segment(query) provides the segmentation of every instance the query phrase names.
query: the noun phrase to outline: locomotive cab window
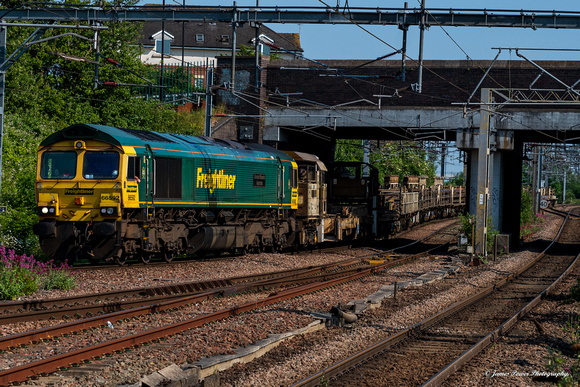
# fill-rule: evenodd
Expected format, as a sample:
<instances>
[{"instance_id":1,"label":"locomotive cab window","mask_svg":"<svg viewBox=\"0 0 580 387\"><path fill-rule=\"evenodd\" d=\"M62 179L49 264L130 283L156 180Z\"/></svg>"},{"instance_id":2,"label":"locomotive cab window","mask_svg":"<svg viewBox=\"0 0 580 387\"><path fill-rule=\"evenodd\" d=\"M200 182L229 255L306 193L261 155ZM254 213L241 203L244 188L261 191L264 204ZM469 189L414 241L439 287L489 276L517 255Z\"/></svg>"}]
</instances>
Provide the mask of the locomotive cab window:
<instances>
[{"instance_id":1,"label":"locomotive cab window","mask_svg":"<svg viewBox=\"0 0 580 387\"><path fill-rule=\"evenodd\" d=\"M308 168L308 180L312 182L316 182L316 167L313 165L309 165Z\"/></svg>"},{"instance_id":2,"label":"locomotive cab window","mask_svg":"<svg viewBox=\"0 0 580 387\"><path fill-rule=\"evenodd\" d=\"M357 178L357 168L354 166L344 166L340 168L340 177L342 178L355 179Z\"/></svg>"},{"instance_id":3,"label":"locomotive cab window","mask_svg":"<svg viewBox=\"0 0 580 387\"><path fill-rule=\"evenodd\" d=\"M298 172L296 168L292 168L289 181L290 187L288 188L294 188L294 189L298 187Z\"/></svg>"},{"instance_id":4,"label":"locomotive cab window","mask_svg":"<svg viewBox=\"0 0 580 387\"><path fill-rule=\"evenodd\" d=\"M316 167L313 165L301 165L299 168L299 179L302 181L306 181L315 182L316 180Z\"/></svg>"},{"instance_id":5,"label":"locomotive cab window","mask_svg":"<svg viewBox=\"0 0 580 387\"><path fill-rule=\"evenodd\" d=\"M73 151L48 151L43 153L41 159L40 174L43 179L72 179L76 176L77 153Z\"/></svg>"},{"instance_id":6,"label":"locomotive cab window","mask_svg":"<svg viewBox=\"0 0 580 387\"><path fill-rule=\"evenodd\" d=\"M120 158L119 153L110 151L99 151L97 152L86 152L84 158L83 173L84 179L116 179L119 175L119 162Z\"/></svg>"},{"instance_id":7,"label":"locomotive cab window","mask_svg":"<svg viewBox=\"0 0 580 387\"><path fill-rule=\"evenodd\" d=\"M127 174L126 176L127 180L136 181L140 181L141 179L140 157L131 156L128 156L127 170Z\"/></svg>"}]
</instances>

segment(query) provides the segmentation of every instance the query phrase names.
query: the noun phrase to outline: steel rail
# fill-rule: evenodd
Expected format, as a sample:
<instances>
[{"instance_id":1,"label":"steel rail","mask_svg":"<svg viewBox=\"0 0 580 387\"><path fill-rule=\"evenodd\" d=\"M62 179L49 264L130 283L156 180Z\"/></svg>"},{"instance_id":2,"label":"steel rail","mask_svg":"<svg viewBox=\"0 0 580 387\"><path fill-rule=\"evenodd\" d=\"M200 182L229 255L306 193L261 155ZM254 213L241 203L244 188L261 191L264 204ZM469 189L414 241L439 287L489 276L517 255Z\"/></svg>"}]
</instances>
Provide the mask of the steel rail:
<instances>
[{"instance_id":1,"label":"steel rail","mask_svg":"<svg viewBox=\"0 0 580 387\"><path fill-rule=\"evenodd\" d=\"M335 286L367 276L376 271L376 266L345 277L320 283L306 285L291 289L273 293L263 299L236 306L181 322L143 332L85 348L6 370L0 372L0 386L5 386L15 382L23 382L30 378L54 372L61 368L91 360L93 358L108 354L127 350L146 343L177 334L184 331L202 326L202 325L267 306L285 300L293 298L322 289Z\"/></svg>"},{"instance_id":2,"label":"steel rail","mask_svg":"<svg viewBox=\"0 0 580 387\"><path fill-rule=\"evenodd\" d=\"M483 338L460 356L422 385L424 387L432 387L441 385L444 381L479 354L487 347L500 337L504 335L524 316L541 302L541 300L551 293L554 288L573 270L580 260L580 254L578 254L575 259L563 273L548 287L525 306L518 311L501 325Z\"/></svg>"},{"instance_id":3,"label":"steel rail","mask_svg":"<svg viewBox=\"0 0 580 387\"><path fill-rule=\"evenodd\" d=\"M245 304L199 317L183 322L141 333L94 346L8 370L0 372L0 385L6 382L23 381L30 377L52 372L72 364L89 361L91 357L97 357L108 351L119 351L186 330L198 327L204 324L284 300L365 277L399 264L412 258L413 256L363 269L355 268L353 273L346 276L273 293L268 297L260 301ZM65 335L75 331L91 329L97 326L104 326L111 320L116 321L128 319L147 313L157 313L181 307L198 301L200 297L210 298L215 296L217 291L190 297L183 297L176 300L114 313L51 327L15 335L0 339L0 349L6 349L40 341L60 335ZM262 287L268 286L267 281L262 281ZM359 257L345 261L359 261ZM332 267L341 265L332 264L323 266ZM424 240L437 232L428 235ZM415 256L426 253L422 252Z\"/></svg>"},{"instance_id":4,"label":"steel rail","mask_svg":"<svg viewBox=\"0 0 580 387\"><path fill-rule=\"evenodd\" d=\"M366 259L374 258L424 241L448 227L448 225L431 233L420 240L384 252L374 253L355 258L350 258L333 263L268 273L205 281L173 284L155 287L150 287L91 294L83 296L75 296L44 300L37 300L3 303L0 308L5 313L0 315L0 325L28 321L36 321L48 318L58 318L74 316L79 317L94 314L114 312L138 306L154 304L168 298L181 297L185 295L192 295L212 289L223 290L223 296L248 291L267 286L281 286L285 284L293 284L293 280L308 276L320 280L324 278L324 274L314 275L318 273L340 269L350 266L363 264ZM407 258L386 264L385 268L392 267L416 258ZM140 297L136 300L118 301L124 298L133 298ZM253 282L254 288L238 284L245 284ZM427 253L445 244L423 252ZM111 302L98 302L111 299ZM86 305L93 302L93 306Z\"/></svg>"},{"instance_id":5,"label":"steel rail","mask_svg":"<svg viewBox=\"0 0 580 387\"><path fill-rule=\"evenodd\" d=\"M518 277L524 272L537 263L560 237L566 223L569 217L567 216L564 220L554 240L535 258L532 261L515 272L509 274L499 281L479 292L460 301L428 318L376 343L369 347L350 356L292 385L292 387L318 386L323 378L327 380L336 376L348 369L353 368L362 362L409 338L477 302L492 293L497 289L502 287L509 282Z\"/></svg>"},{"instance_id":6,"label":"steel rail","mask_svg":"<svg viewBox=\"0 0 580 387\"><path fill-rule=\"evenodd\" d=\"M173 300L167 300L167 297L154 299L138 300L121 304L103 305L58 311L51 310L40 313L42 315L57 315L75 312L76 317L81 315L77 312L82 311L85 315L92 314L98 314L98 316L90 317L80 320L0 338L0 350L6 350L52 338L106 325L109 321L119 321L150 313L155 313L182 307L189 304L211 298L226 296L243 292L251 292L277 286L296 285L296 276L300 274L305 275L319 271L315 269L309 269L295 275L290 275L288 279L281 278L264 280L246 285L219 289L209 292L187 296L179 295L172 296ZM342 269L339 271L301 279L304 281L326 281L353 273L360 272L361 268L357 267L355 263L362 263L363 259L356 258L343 261L339 264L323 265L327 270ZM375 272L381 272L415 259L422 255L446 245L448 242L422 252L406 257L374 266ZM32 320L28 314L0 317L0 322L10 320L14 322ZM343 268L346 263L355 266L354 268ZM429 238L435 233L431 233L423 239ZM377 253L378 257L384 253Z\"/></svg>"},{"instance_id":7,"label":"steel rail","mask_svg":"<svg viewBox=\"0 0 580 387\"><path fill-rule=\"evenodd\" d=\"M107 311L107 306L103 305L89 308L81 307L77 309L61 311L45 311L40 314L44 315L62 313L71 313L77 310L82 311L86 314L91 313L96 314L106 312L97 316L62 324L0 338L0 351L18 347L39 341L101 326L105 326L108 321L119 321L150 313L155 313L178 308L203 300L230 295L243 292L249 292L279 286L296 284L297 279L295 275L291 275L290 278L279 278L265 280L241 286L217 289L213 291L185 297L181 295L174 295L172 300L157 303L160 299L137 300L121 304L107 305L118 309ZM327 273L305 278L299 278L303 281L322 282L362 272L360 267L347 268L333 273ZM420 253L381 264L373 266L373 270L377 273L413 260L430 251L442 247L446 243ZM0 317L0 322L11 318L15 321L30 321L30 317L26 315ZM319 270L311 269L304 272L307 274ZM349 261L358 261L358 259L353 259Z\"/></svg>"},{"instance_id":8,"label":"steel rail","mask_svg":"<svg viewBox=\"0 0 580 387\"><path fill-rule=\"evenodd\" d=\"M236 285L258 280L304 274L306 268L299 268L297 269L291 269L275 272L205 281L179 283L153 287L148 287L100 293L95 293L82 296L75 296L43 300L37 300L0 303L0 311L6 312L18 312L31 310L52 309L59 307L70 305L78 305L107 300L115 301L123 298L132 297L148 297L181 294L190 294L217 288L230 288ZM350 265L365 258L360 257L356 258L350 258L330 264L311 266L306 269L312 272L328 270L333 270L335 267L343 265ZM0 313L0 322L3 318ZM107 303L100 306L106 307Z\"/></svg>"},{"instance_id":9,"label":"steel rail","mask_svg":"<svg viewBox=\"0 0 580 387\"><path fill-rule=\"evenodd\" d=\"M193 303L221 296L223 291L212 291L205 293L187 297L181 297L176 300L169 301L138 307L128 310L119 311L97 316L74 321L31 331L5 336L0 338L0 351L4 351L23 346L65 335L73 334L80 331L107 326L108 322L112 321L116 323L142 315L158 313L179 308Z\"/></svg>"},{"instance_id":10,"label":"steel rail","mask_svg":"<svg viewBox=\"0 0 580 387\"><path fill-rule=\"evenodd\" d=\"M151 305L168 300L181 298L194 296L205 293L205 291L211 290L215 297L223 297L246 292L251 292L275 286L281 286L307 280L312 282L311 278L324 278L325 274L318 273L331 272L333 277L348 271L348 267L365 264L365 260L358 258L352 258L339 263L327 264L312 268L307 268L298 270L294 269L284 275L270 275L264 280L259 280L252 282L244 282L249 279L263 277L262 275L243 277L244 281L237 285L231 284L227 286L217 286L213 289L207 288L202 291L191 291L189 287L180 287L181 293L175 289L167 296L165 291L161 291L157 288L149 289L158 292L159 296L99 304L83 305L77 301L74 306L55 309L44 309L37 311L0 315L0 325L29 321L36 321L49 319L90 316L98 314L111 313L142 306ZM237 282L228 280L223 283ZM215 281L216 285L221 282ZM336 272L339 268L342 271Z\"/></svg>"}]
</instances>

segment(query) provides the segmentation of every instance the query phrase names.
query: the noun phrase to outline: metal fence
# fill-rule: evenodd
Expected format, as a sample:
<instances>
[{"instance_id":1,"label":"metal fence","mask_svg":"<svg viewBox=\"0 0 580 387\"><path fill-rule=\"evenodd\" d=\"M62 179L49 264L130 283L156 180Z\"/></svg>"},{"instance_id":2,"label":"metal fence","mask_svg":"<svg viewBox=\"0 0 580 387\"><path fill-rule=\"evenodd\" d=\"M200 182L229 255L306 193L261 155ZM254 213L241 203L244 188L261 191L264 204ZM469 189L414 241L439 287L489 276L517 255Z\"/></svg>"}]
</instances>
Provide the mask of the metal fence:
<instances>
[{"instance_id":1,"label":"metal fence","mask_svg":"<svg viewBox=\"0 0 580 387\"><path fill-rule=\"evenodd\" d=\"M205 95L207 70L214 67L213 61L208 61L204 62L199 62L180 64L167 64L149 65L144 77L152 82L152 86L138 86L133 90L148 100L151 99L158 100L163 103L182 104L189 102L197 103L204 93Z\"/></svg>"}]
</instances>

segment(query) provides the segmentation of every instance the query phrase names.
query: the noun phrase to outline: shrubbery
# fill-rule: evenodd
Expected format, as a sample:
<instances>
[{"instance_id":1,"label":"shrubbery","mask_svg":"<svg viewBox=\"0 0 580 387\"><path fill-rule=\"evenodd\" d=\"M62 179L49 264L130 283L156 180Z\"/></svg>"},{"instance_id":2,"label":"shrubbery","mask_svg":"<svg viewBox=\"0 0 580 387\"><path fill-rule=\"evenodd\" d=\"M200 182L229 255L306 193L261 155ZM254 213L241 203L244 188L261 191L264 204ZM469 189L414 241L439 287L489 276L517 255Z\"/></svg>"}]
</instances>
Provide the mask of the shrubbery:
<instances>
[{"instance_id":1,"label":"shrubbery","mask_svg":"<svg viewBox=\"0 0 580 387\"><path fill-rule=\"evenodd\" d=\"M522 221L520 228L520 237L524 237L535 232L539 231L541 229L541 225L546 219L546 215L538 213L532 216L530 220L525 222Z\"/></svg>"},{"instance_id":2,"label":"shrubbery","mask_svg":"<svg viewBox=\"0 0 580 387\"><path fill-rule=\"evenodd\" d=\"M47 290L56 289L67 290L76 287L76 276L70 272L70 268L66 263L56 266L53 261L41 262L34 259L33 256L20 255L16 255L13 249L7 249L3 244L0 248L0 300L13 300L24 295L32 294L39 290Z\"/></svg>"},{"instance_id":3,"label":"shrubbery","mask_svg":"<svg viewBox=\"0 0 580 387\"><path fill-rule=\"evenodd\" d=\"M459 213L459 218L461 226L460 230L467 238L470 245L473 241L473 228L476 222L476 216L472 214L467 213L464 215ZM499 231L495 230L492 225L492 219L488 217L488 228L486 244L486 251L492 251L494 247L495 236L499 234ZM505 248L500 250L505 252Z\"/></svg>"}]
</instances>

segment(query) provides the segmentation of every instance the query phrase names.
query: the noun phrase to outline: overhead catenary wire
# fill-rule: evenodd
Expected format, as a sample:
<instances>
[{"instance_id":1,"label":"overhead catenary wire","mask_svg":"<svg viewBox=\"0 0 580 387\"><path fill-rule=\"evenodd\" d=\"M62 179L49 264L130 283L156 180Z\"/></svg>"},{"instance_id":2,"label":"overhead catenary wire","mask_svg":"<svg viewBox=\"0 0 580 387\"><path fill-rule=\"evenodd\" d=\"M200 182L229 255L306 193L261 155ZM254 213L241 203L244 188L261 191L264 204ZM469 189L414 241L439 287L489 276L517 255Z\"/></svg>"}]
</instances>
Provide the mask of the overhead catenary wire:
<instances>
[{"instance_id":1,"label":"overhead catenary wire","mask_svg":"<svg viewBox=\"0 0 580 387\"><path fill-rule=\"evenodd\" d=\"M333 7L322 0L318 1L323 4L330 9L342 16L346 19L351 23L364 31L379 41L396 51L399 51L394 46L385 41L357 23L351 18L346 15L345 12L341 12L338 7ZM459 90L469 95L469 92L460 87L451 81L441 76L432 70L427 67L422 67L428 71L432 74L448 83ZM405 52L401 53L408 59L414 62L418 62L419 61L409 56Z\"/></svg>"}]
</instances>

